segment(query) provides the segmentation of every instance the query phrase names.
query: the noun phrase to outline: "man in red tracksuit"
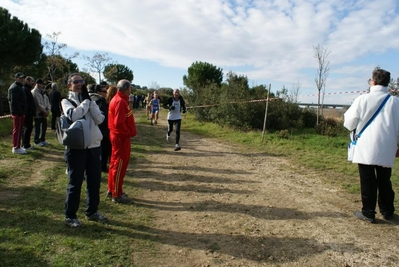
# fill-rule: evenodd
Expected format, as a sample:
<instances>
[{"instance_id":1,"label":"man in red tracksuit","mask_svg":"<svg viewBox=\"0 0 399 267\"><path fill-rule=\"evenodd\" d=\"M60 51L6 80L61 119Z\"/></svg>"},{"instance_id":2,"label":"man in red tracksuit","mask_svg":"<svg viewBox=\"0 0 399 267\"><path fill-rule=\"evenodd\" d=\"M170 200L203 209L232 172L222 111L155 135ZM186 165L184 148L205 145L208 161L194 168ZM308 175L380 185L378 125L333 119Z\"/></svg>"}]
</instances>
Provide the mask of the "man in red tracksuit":
<instances>
[{"instance_id":1,"label":"man in red tracksuit","mask_svg":"<svg viewBox=\"0 0 399 267\"><path fill-rule=\"evenodd\" d=\"M122 79L117 84L118 93L112 98L109 105L108 124L110 132L110 139L112 146L112 151L110 161L108 180L108 191L107 196L112 198L113 203L130 204L134 201L123 192L123 183L130 156L131 145L130 138L136 136L136 127L132 110L129 105L128 100L131 93L131 83L127 80Z\"/></svg>"}]
</instances>

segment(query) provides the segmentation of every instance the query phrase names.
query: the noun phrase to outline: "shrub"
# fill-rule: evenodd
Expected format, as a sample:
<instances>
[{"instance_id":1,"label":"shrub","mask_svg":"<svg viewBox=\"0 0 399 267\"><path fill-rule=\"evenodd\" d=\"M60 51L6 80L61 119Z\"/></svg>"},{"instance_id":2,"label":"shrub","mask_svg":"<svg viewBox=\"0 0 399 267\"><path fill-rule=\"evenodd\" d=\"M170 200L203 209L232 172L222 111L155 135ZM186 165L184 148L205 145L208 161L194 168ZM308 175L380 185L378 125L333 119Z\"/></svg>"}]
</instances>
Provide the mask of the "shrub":
<instances>
[{"instance_id":1,"label":"shrub","mask_svg":"<svg viewBox=\"0 0 399 267\"><path fill-rule=\"evenodd\" d=\"M290 135L289 136L289 131L285 129L286 130L282 130L278 132L276 132L276 136L281 139L289 139Z\"/></svg>"},{"instance_id":2,"label":"shrub","mask_svg":"<svg viewBox=\"0 0 399 267\"><path fill-rule=\"evenodd\" d=\"M321 118L321 120L318 126L316 126L316 131L318 134L334 137L338 135L344 131L344 129L341 123L337 122L337 119L331 118Z\"/></svg>"}]
</instances>

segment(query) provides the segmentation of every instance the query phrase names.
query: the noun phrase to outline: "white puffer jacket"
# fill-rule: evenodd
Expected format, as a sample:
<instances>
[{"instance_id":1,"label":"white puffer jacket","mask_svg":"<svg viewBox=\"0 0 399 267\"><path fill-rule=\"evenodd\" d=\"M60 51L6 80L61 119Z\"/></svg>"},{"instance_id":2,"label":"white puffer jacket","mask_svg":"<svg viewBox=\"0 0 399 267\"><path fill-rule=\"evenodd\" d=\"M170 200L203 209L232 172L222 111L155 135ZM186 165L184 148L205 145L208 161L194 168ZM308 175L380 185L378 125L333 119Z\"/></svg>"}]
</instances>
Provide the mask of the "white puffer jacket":
<instances>
[{"instance_id":1,"label":"white puffer jacket","mask_svg":"<svg viewBox=\"0 0 399 267\"><path fill-rule=\"evenodd\" d=\"M105 117L100 110L96 102L87 99L81 102L80 101L80 94L76 92L69 91L68 98L73 101L77 104L76 109L71 102L64 98L61 102L62 108L64 115L68 117L73 122L84 117L89 123L90 130L91 134L91 143L88 148L93 148L101 146L102 135L98 125L102 123Z\"/></svg>"},{"instance_id":2,"label":"white puffer jacket","mask_svg":"<svg viewBox=\"0 0 399 267\"><path fill-rule=\"evenodd\" d=\"M357 142L352 162L368 165L374 165L392 168L394 165L399 137L399 99L395 96L391 96L381 110L374 119L364 131ZM370 93L357 97L351 106L344 115L344 127L351 131L357 128L356 132L360 132L364 126L374 114L388 93L388 88L380 85L370 87Z\"/></svg>"}]
</instances>

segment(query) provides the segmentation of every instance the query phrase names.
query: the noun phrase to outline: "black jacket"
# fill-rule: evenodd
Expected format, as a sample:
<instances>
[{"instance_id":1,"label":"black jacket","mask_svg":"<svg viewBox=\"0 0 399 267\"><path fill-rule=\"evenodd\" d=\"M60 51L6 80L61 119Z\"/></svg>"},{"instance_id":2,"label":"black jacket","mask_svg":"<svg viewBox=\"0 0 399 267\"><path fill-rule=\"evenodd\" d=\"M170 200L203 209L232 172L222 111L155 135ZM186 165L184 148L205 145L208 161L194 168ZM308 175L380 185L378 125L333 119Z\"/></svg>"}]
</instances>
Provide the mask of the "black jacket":
<instances>
[{"instance_id":1,"label":"black jacket","mask_svg":"<svg viewBox=\"0 0 399 267\"><path fill-rule=\"evenodd\" d=\"M36 112L36 106L32 93L31 94L32 87L26 84L24 86L23 84L23 89L26 95L27 105L27 109L26 116L35 116Z\"/></svg>"},{"instance_id":2,"label":"black jacket","mask_svg":"<svg viewBox=\"0 0 399 267\"><path fill-rule=\"evenodd\" d=\"M61 94L58 90L54 89L52 89L49 94L49 99L51 107L51 111L53 115L60 116L61 114L60 106L61 100L62 99Z\"/></svg>"},{"instance_id":3,"label":"black jacket","mask_svg":"<svg viewBox=\"0 0 399 267\"><path fill-rule=\"evenodd\" d=\"M21 116L26 114L28 106L27 101L26 95L23 88L22 87L23 85L17 82L13 82L8 90L8 102L9 100L10 110L11 114Z\"/></svg>"},{"instance_id":4,"label":"black jacket","mask_svg":"<svg viewBox=\"0 0 399 267\"><path fill-rule=\"evenodd\" d=\"M108 109L109 105L104 97L103 97L96 93L89 93L91 100L96 102L96 103L99 107L100 111L104 114L105 117L103 122L99 125L98 125L101 132L103 136L103 138L108 138L109 140L109 136L108 119Z\"/></svg>"}]
</instances>

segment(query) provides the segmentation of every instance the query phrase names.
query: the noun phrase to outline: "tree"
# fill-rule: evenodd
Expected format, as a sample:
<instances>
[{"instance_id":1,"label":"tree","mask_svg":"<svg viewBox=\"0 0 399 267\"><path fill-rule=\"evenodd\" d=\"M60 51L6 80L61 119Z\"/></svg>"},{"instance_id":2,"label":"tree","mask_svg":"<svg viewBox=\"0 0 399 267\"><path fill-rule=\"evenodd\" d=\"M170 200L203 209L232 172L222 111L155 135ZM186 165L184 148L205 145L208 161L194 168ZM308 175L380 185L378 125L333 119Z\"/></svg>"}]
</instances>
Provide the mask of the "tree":
<instances>
[{"instance_id":1,"label":"tree","mask_svg":"<svg viewBox=\"0 0 399 267\"><path fill-rule=\"evenodd\" d=\"M298 81L297 83L294 83L293 82L292 87L288 92L288 101L292 103L298 103L298 97L300 93L301 83Z\"/></svg>"},{"instance_id":2,"label":"tree","mask_svg":"<svg viewBox=\"0 0 399 267\"><path fill-rule=\"evenodd\" d=\"M133 81L134 77L133 71L126 66L121 64L109 64L104 67L103 75L106 78L108 82L116 84L119 80L124 79L128 80L131 82Z\"/></svg>"},{"instance_id":3,"label":"tree","mask_svg":"<svg viewBox=\"0 0 399 267\"><path fill-rule=\"evenodd\" d=\"M98 73L98 82L99 84L102 80L101 77L101 73L104 71L105 67L111 60L111 58L109 58L107 53L102 54L98 53L94 53L96 54L91 58L87 56L83 55L83 59L87 61L89 63L85 64L89 67L90 71Z\"/></svg>"},{"instance_id":4,"label":"tree","mask_svg":"<svg viewBox=\"0 0 399 267\"><path fill-rule=\"evenodd\" d=\"M204 96L204 88L211 86L220 88L223 80L223 70L211 64L204 62L194 62L188 69L188 74L183 76L183 81L186 86L193 91L192 98L192 104L204 104L210 101L206 97L208 96Z\"/></svg>"},{"instance_id":5,"label":"tree","mask_svg":"<svg viewBox=\"0 0 399 267\"><path fill-rule=\"evenodd\" d=\"M6 9L0 7L0 80L3 83L8 82L10 78L10 73L13 73L22 67L32 65L36 62L38 62L42 53L41 34L35 29L28 28L28 24L21 21L16 17L12 17ZM0 87L0 115L4 115L3 103L2 99L3 93Z\"/></svg>"},{"instance_id":6,"label":"tree","mask_svg":"<svg viewBox=\"0 0 399 267\"><path fill-rule=\"evenodd\" d=\"M44 43L44 46L47 52L47 71L46 78L50 81L57 81L61 79L65 76L65 71L70 72L71 70L71 64L75 64L71 60L80 54L77 52L70 56L66 55L62 56L61 51L67 48L67 45L63 43L58 43L58 38L61 33L60 32L56 33L54 31L51 35L47 33L46 37L50 40ZM76 63L76 66L72 66L72 71L78 70Z\"/></svg>"},{"instance_id":7,"label":"tree","mask_svg":"<svg viewBox=\"0 0 399 267\"><path fill-rule=\"evenodd\" d=\"M316 125L320 124L319 123L320 111L321 108L320 105L320 96L322 92L323 96L322 102L324 102L325 88L326 82L329 72L329 62L328 57L330 53L328 50L319 44L317 46L313 46L314 56L318 63L318 67L317 72L315 79L316 86L318 91L318 101L317 116L317 120Z\"/></svg>"}]
</instances>

